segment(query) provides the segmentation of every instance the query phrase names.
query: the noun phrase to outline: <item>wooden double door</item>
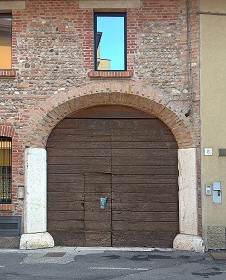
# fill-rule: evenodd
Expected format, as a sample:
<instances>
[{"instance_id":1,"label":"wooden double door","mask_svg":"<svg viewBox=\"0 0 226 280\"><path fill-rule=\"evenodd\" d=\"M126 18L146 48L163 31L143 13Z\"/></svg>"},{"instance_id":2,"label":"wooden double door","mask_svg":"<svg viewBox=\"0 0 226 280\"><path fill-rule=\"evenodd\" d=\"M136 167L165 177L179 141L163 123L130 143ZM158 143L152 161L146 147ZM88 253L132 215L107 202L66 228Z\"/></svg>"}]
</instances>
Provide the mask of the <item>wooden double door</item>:
<instances>
[{"instance_id":1,"label":"wooden double door","mask_svg":"<svg viewBox=\"0 0 226 280\"><path fill-rule=\"evenodd\" d=\"M129 246L172 247L173 240L178 233L178 179L177 156L177 144L170 130L158 119L130 108L118 106L101 106L84 110L66 118L58 124L52 132L47 142L48 162L48 230L54 238L56 245L69 246ZM106 205L101 207L101 201L107 197Z\"/></svg>"}]
</instances>

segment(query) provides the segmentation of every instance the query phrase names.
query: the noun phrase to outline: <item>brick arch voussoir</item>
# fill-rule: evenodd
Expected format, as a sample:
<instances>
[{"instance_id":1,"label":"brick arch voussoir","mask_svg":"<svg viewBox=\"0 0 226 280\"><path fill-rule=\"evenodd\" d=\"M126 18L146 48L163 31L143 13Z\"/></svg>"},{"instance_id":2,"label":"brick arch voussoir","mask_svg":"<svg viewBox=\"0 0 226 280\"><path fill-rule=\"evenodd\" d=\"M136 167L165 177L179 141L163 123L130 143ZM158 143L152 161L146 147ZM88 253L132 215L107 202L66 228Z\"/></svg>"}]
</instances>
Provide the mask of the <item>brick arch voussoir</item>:
<instances>
[{"instance_id":1,"label":"brick arch voussoir","mask_svg":"<svg viewBox=\"0 0 226 280\"><path fill-rule=\"evenodd\" d=\"M190 148L195 146L195 136L189 127L188 123L171 108L168 108L169 101L169 97L160 91L150 87L143 87L139 84L133 83L98 82L93 84L70 89L66 94L61 93L61 95L50 97L40 110L39 118L30 120L32 124L31 131L35 134L30 140L30 145L33 146L44 147L52 130L59 122L72 113L86 108L101 105L122 105L135 108L151 114L157 117L169 127L174 135L179 148Z\"/></svg>"},{"instance_id":2,"label":"brick arch voussoir","mask_svg":"<svg viewBox=\"0 0 226 280\"><path fill-rule=\"evenodd\" d=\"M15 134L15 130L12 124L0 124L0 136L7 137L11 137L12 139Z\"/></svg>"}]
</instances>

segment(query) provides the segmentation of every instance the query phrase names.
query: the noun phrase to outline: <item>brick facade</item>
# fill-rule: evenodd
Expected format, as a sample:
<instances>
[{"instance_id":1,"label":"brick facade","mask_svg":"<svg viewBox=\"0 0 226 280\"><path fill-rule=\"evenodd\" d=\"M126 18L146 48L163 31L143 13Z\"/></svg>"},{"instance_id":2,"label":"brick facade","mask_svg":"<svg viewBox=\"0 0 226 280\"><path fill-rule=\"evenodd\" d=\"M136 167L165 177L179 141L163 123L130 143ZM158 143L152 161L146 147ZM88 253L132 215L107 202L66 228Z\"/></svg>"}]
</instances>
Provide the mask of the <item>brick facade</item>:
<instances>
[{"instance_id":1,"label":"brick facade","mask_svg":"<svg viewBox=\"0 0 226 280\"><path fill-rule=\"evenodd\" d=\"M3 136L4 127L13 127L13 205L10 212L1 211L2 215L8 214L21 215L23 210L22 202L17 200L17 185L24 185L23 170L23 148L28 147L44 147L49 135L56 124L66 116L74 111L94 105L111 104L126 105L146 111L158 117L169 126L176 138L179 148L187 148L196 147L199 155L200 129L199 96L199 21L197 13L198 7L198 0L155 0L141 0L141 9L127 9L127 72L123 75L117 71L104 74L94 71L93 24L93 10L89 9L85 10L79 8L79 1L71 0L26 0L26 10L13 10L13 36L12 40L13 52L13 60L12 71L0 71L0 131ZM198 157L198 173L200 189L200 157ZM201 209L201 193L199 189L199 209ZM201 224L201 210L199 220Z\"/></svg>"}]
</instances>

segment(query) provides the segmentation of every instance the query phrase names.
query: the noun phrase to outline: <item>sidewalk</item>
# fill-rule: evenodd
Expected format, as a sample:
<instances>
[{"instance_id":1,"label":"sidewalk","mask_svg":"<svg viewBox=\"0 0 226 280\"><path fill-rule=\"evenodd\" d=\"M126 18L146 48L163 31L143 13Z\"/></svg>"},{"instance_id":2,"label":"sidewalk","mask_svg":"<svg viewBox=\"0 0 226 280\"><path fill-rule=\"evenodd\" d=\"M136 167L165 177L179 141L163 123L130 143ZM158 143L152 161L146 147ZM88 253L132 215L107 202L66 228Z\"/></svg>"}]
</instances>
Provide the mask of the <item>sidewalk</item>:
<instances>
[{"instance_id":1,"label":"sidewalk","mask_svg":"<svg viewBox=\"0 0 226 280\"><path fill-rule=\"evenodd\" d=\"M35 280L39 279L46 280L70 279L83 280L147 280L163 280L167 279L180 280L208 279L221 280L226 280L226 255L224 251L216 252L195 253L184 251L177 251L168 249L164 250L160 250L144 248L97 248L63 247L55 247L50 249L30 250L0 250L0 279L9 280Z\"/></svg>"}]
</instances>

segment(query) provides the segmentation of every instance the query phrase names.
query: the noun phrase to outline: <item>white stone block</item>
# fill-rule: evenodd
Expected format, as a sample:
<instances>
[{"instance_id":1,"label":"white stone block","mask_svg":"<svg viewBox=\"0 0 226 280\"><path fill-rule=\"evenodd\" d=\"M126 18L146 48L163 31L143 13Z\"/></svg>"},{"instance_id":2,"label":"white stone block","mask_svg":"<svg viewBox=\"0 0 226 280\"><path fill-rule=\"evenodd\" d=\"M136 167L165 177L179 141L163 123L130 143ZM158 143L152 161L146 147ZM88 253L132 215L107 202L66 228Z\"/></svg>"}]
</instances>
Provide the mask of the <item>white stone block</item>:
<instances>
[{"instance_id":1,"label":"white stone block","mask_svg":"<svg viewBox=\"0 0 226 280\"><path fill-rule=\"evenodd\" d=\"M197 175L196 152L196 148L191 148L187 149L178 149L179 185L179 215L180 233L194 235L198 235L198 205L197 200L198 202L197 183Z\"/></svg>"},{"instance_id":2,"label":"white stone block","mask_svg":"<svg viewBox=\"0 0 226 280\"><path fill-rule=\"evenodd\" d=\"M35 233L46 232L47 228L47 171L46 154L46 150L42 148L28 148L25 152L25 204L24 227L24 233Z\"/></svg>"},{"instance_id":3,"label":"white stone block","mask_svg":"<svg viewBox=\"0 0 226 280\"><path fill-rule=\"evenodd\" d=\"M203 239L199 236L182 234L178 234L174 240L173 244L173 248L178 250L182 250L198 252L203 253L205 249Z\"/></svg>"},{"instance_id":4,"label":"white stone block","mask_svg":"<svg viewBox=\"0 0 226 280\"><path fill-rule=\"evenodd\" d=\"M36 249L49 248L54 247L54 241L52 237L48 232L44 232L44 233L23 234L21 237L20 242L20 249L26 249L24 250L31 249Z\"/></svg>"}]
</instances>

